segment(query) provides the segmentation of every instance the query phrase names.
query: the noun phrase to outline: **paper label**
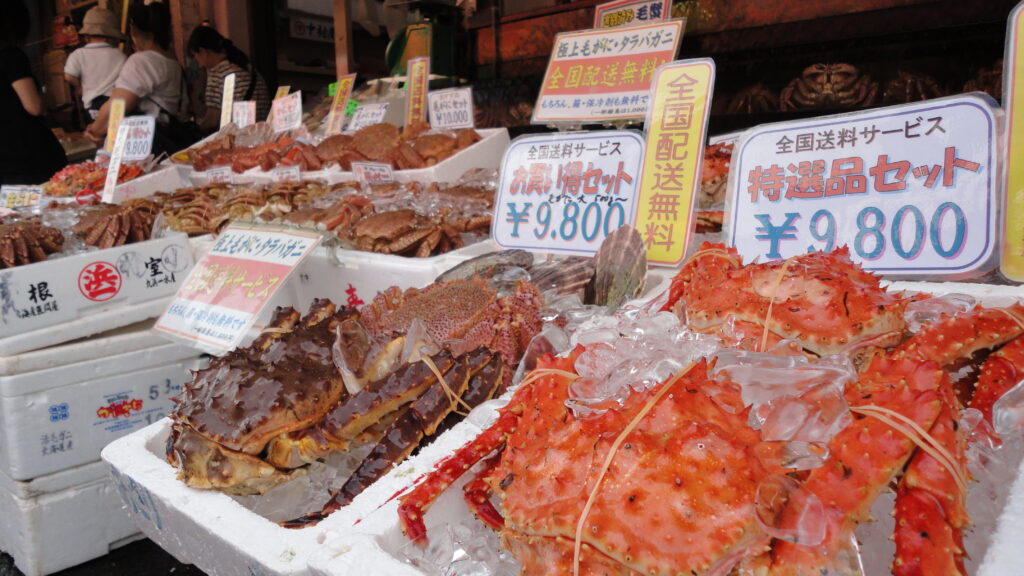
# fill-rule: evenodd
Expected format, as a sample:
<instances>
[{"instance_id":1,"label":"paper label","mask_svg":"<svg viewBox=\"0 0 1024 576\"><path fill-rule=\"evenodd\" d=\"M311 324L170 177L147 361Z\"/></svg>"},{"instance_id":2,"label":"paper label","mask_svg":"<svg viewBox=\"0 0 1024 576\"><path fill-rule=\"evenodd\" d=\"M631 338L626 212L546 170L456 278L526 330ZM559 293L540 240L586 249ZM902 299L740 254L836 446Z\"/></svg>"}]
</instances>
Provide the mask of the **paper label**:
<instances>
[{"instance_id":1,"label":"paper label","mask_svg":"<svg viewBox=\"0 0 1024 576\"><path fill-rule=\"evenodd\" d=\"M155 133L155 117L146 115L126 117L120 125L128 127L124 152L124 160L136 161L145 159L150 155Z\"/></svg>"},{"instance_id":2,"label":"paper label","mask_svg":"<svg viewBox=\"0 0 1024 576\"><path fill-rule=\"evenodd\" d=\"M1020 33L1024 25L1024 3L1017 6L1010 15L1004 62L1004 84L1003 107L1007 111L1006 148L1007 168L1006 172L1004 233L1001 263L1001 271L1007 277L1017 281L1024 281L1024 164L1020 160L1024 151L1024 53Z\"/></svg>"},{"instance_id":3,"label":"paper label","mask_svg":"<svg viewBox=\"0 0 1024 576\"><path fill-rule=\"evenodd\" d=\"M998 207L997 184L996 121L985 98L964 95L918 103L795 122L759 126L747 132L735 147L730 178L728 239L747 261L786 258L808 252L848 246L852 258L873 272L909 275L965 274L987 263L996 245Z\"/></svg>"},{"instance_id":4,"label":"paper label","mask_svg":"<svg viewBox=\"0 0 1024 576\"><path fill-rule=\"evenodd\" d=\"M125 149L129 127L126 123L122 123L119 127L116 136L116 143L108 165L105 183L102 195L102 202L111 203L115 201L114 197L118 179L121 164L124 157Z\"/></svg>"},{"instance_id":5,"label":"paper label","mask_svg":"<svg viewBox=\"0 0 1024 576\"><path fill-rule=\"evenodd\" d=\"M206 175L209 179L209 183L229 183L232 181L234 172L230 166L220 166L211 168L206 171Z\"/></svg>"},{"instance_id":6,"label":"paper label","mask_svg":"<svg viewBox=\"0 0 1024 576\"><path fill-rule=\"evenodd\" d=\"M358 107L348 124L348 131L356 131L365 127L383 122L387 112L389 104L386 102L381 103L365 104Z\"/></svg>"},{"instance_id":7,"label":"paper label","mask_svg":"<svg viewBox=\"0 0 1024 576\"><path fill-rule=\"evenodd\" d=\"M210 252L197 264L154 327L205 350L223 352L237 347L266 304L286 281L298 264L310 254L320 241L320 236L314 232L252 227L232 223L217 240Z\"/></svg>"},{"instance_id":8,"label":"paper label","mask_svg":"<svg viewBox=\"0 0 1024 576\"><path fill-rule=\"evenodd\" d=\"M455 88L429 92L429 107L431 127L435 129L454 129L473 128L475 123L472 90L471 86L463 88Z\"/></svg>"},{"instance_id":9,"label":"paper label","mask_svg":"<svg viewBox=\"0 0 1024 576\"><path fill-rule=\"evenodd\" d=\"M637 131L596 131L520 137L513 141L504 156L495 208L493 234L494 240L503 247L571 254L594 254L606 236L623 225L632 223L636 215L636 202L644 142Z\"/></svg>"},{"instance_id":10,"label":"paper label","mask_svg":"<svg viewBox=\"0 0 1024 576\"><path fill-rule=\"evenodd\" d=\"M671 13L671 0L618 0L595 6L595 13L594 28L612 28L626 26L632 26L665 20Z\"/></svg>"},{"instance_id":11,"label":"paper label","mask_svg":"<svg viewBox=\"0 0 1024 576\"><path fill-rule=\"evenodd\" d=\"M280 166L272 170L271 177L274 181L280 182L299 181L301 173L299 166L293 166Z\"/></svg>"},{"instance_id":12,"label":"paper label","mask_svg":"<svg viewBox=\"0 0 1024 576\"><path fill-rule=\"evenodd\" d=\"M233 113L233 108L236 78L237 74L233 73L225 77L223 86L221 108L221 114L219 126L222 128L231 122Z\"/></svg>"},{"instance_id":13,"label":"paper label","mask_svg":"<svg viewBox=\"0 0 1024 576\"><path fill-rule=\"evenodd\" d=\"M674 59L683 33L682 21L672 21L618 29L558 33L532 118L534 124L558 123L598 123L616 120L641 120L646 116L650 97L650 86L655 72L659 66Z\"/></svg>"},{"instance_id":14,"label":"paper label","mask_svg":"<svg viewBox=\"0 0 1024 576\"><path fill-rule=\"evenodd\" d=\"M652 84L653 100L646 124L646 147L636 227L644 239L649 263L676 266L683 260L688 244L692 210L699 186L705 137L715 76L715 64L710 58L672 62L659 68Z\"/></svg>"},{"instance_id":15,"label":"paper label","mask_svg":"<svg viewBox=\"0 0 1024 576\"><path fill-rule=\"evenodd\" d=\"M232 121L238 128L243 128L256 123L256 101L242 101L240 102L235 102L232 107Z\"/></svg>"},{"instance_id":16,"label":"paper label","mask_svg":"<svg viewBox=\"0 0 1024 576\"><path fill-rule=\"evenodd\" d=\"M326 135L333 135L341 132L346 118L347 105L351 95L355 80L357 74L349 74L338 78L337 87L329 114L325 131Z\"/></svg>"},{"instance_id":17,"label":"paper label","mask_svg":"<svg viewBox=\"0 0 1024 576\"><path fill-rule=\"evenodd\" d=\"M427 122L427 96L430 67L430 57L425 57L409 59L407 66L408 71L407 92L406 125Z\"/></svg>"},{"instance_id":18,"label":"paper label","mask_svg":"<svg viewBox=\"0 0 1024 576\"><path fill-rule=\"evenodd\" d=\"M365 162L352 162L352 169L359 181L371 185L382 184L386 184L394 182L394 177L392 169L389 164Z\"/></svg>"},{"instance_id":19,"label":"paper label","mask_svg":"<svg viewBox=\"0 0 1024 576\"><path fill-rule=\"evenodd\" d=\"M115 99L111 101L110 112L108 118L107 135L105 144L105 148L107 152L112 154L114 149L118 129L125 114L125 103L123 99Z\"/></svg>"},{"instance_id":20,"label":"paper label","mask_svg":"<svg viewBox=\"0 0 1024 576\"><path fill-rule=\"evenodd\" d=\"M282 132L299 128L302 124L302 97L301 92L296 92L274 100L271 111L272 121L272 126L275 132Z\"/></svg>"},{"instance_id":21,"label":"paper label","mask_svg":"<svg viewBox=\"0 0 1024 576\"><path fill-rule=\"evenodd\" d=\"M4 185L0 187L0 208L19 208L39 205L44 193L43 186L13 185Z\"/></svg>"}]
</instances>

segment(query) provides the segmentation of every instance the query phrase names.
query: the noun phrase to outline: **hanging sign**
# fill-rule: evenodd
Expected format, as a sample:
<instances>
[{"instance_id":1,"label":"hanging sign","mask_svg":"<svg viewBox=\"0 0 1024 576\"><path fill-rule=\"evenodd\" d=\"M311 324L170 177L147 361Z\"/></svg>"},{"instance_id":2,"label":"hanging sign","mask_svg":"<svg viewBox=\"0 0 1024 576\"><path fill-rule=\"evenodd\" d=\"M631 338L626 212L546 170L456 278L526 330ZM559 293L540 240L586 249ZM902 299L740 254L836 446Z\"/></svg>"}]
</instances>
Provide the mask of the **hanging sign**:
<instances>
[{"instance_id":1,"label":"hanging sign","mask_svg":"<svg viewBox=\"0 0 1024 576\"><path fill-rule=\"evenodd\" d=\"M388 184L394 182L394 176L390 164L366 162L353 162L351 165L354 173L359 181L369 185Z\"/></svg>"},{"instance_id":2,"label":"hanging sign","mask_svg":"<svg viewBox=\"0 0 1024 576\"><path fill-rule=\"evenodd\" d=\"M0 187L0 208L6 208L8 209L38 206L43 196L43 186L14 185L4 185Z\"/></svg>"},{"instance_id":3,"label":"hanging sign","mask_svg":"<svg viewBox=\"0 0 1024 576\"><path fill-rule=\"evenodd\" d=\"M233 113L234 96L237 74L233 73L228 75L224 78L221 103L221 113L219 127L222 128L231 122Z\"/></svg>"},{"instance_id":4,"label":"hanging sign","mask_svg":"<svg viewBox=\"0 0 1024 576\"><path fill-rule=\"evenodd\" d=\"M347 131L356 131L365 127L383 122L388 110L388 102L381 103L361 104L355 111L347 127Z\"/></svg>"},{"instance_id":5,"label":"hanging sign","mask_svg":"<svg viewBox=\"0 0 1024 576\"><path fill-rule=\"evenodd\" d=\"M285 282L299 263L309 255L319 242L320 236L314 232L268 228L257 228L232 223L189 275L156 325L156 329L208 351L223 352L237 347L263 308Z\"/></svg>"},{"instance_id":6,"label":"hanging sign","mask_svg":"<svg viewBox=\"0 0 1024 576\"><path fill-rule=\"evenodd\" d=\"M109 153L113 154L118 129L125 114L125 101L119 98L111 100L111 105L108 118L107 135L105 145L105 150Z\"/></svg>"},{"instance_id":7,"label":"hanging sign","mask_svg":"<svg viewBox=\"0 0 1024 576\"><path fill-rule=\"evenodd\" d=\"M699 186L704 144L715 77L715 65L712 59L696 59L673 62L662 66L656 72L652 87L653 99L646 122L646 152L644 160L636 225L647 247L648 263L676 266L683 260L689 240L690 220Z\"/></svg>"},{"instance_id":8,"label":"hanging sign","mask_svg":"<svg viewBox=\"0 0 1024 576\"><path fill-rule=\"evenodd\" d=\"M671 0L618 0L612 2L596 5L595 10L594 28L611 28L625 26L632 26L665 20L671 13Z\"/></svg>"},{"instance_id":9,"label":"hanging sign","mask_svg":"<svg viewBox=\"0 0 1024 576\"><path fill-rule=\"evenodd\" d=\"M1017 6L1010 15L1004 62L1004 86L1003 105L1007 113L1007 128L1006 158L1017 161L1008 160L1006 173L1004 233L1001 264L1001 271L1007 277L1017 281L1024 281L1024 164L1019 160L1024 152L1024 46L1021 42L1020 32L1024 27L1024 3Z\"/></svg>"},{"instance_id":10,"label":"hanging sign","mask_svg":"<svg viewBox=\"0 0 1024 576\"><path fill-rule=\"evenodd\" d=\"M243 101L233 103L232 110L232 122L239 128L243 128L256 123L256 101Z\"/></svg>"},{"instance_id":11,"label":"hanging sign","mask_svg":"<svg viewBox=\"0 0 1024 576\"><path fill-rule=\"evenodd\" d=\"M430 57L425 57L409 59L407 66L408 71L406 117L406 125L427 122L427 97L430 68Z\"/></svg>"},{"instance_id":12,"label":"hanging sign","mask_svg":"<svg viewBox=\"0 0 1024 576\"><path fill-rule=\"evenodd\" d=\"M475 124L472 91L471 87L455 88L429 92L429 110L431 127L437 129L454 129L473 128Z\"/></svg>"},{"instance_id":13,"label":"hanging sign","mask_svg":"<svg viewBox=\"0 0 1024 576\"><path fill-rule=\"evenodd\" d=\"M356 74L350 74L339 77L331 108L329 114L325 131L327 135L333 135L341 132L346 116L347 107L354 85Z\"/></svg>"},{"instance_id":14,"label":"hanging sign","mask_svg":"<svg viewBox=\"0 0 1024 576\"><path fill-rule=\"evenodd\" d=\"M726 234L745 260L786 258L799 254L848 246L852 258L870 271L904 275L978 274L989 261L996 246L998 206L997 183L996 121L987 97L964 95L857 113L760 126L747 132L735 147L727 203L731 212Z\"/></svg>"},{"instance_id":15,"label":"hanging sign","mask_svg":"<svg viewBox=\"0 0 1024 576\"><path fill-rule=\"evenodd\" d=\"M281 132L299 128L302 124L302 105L301 92L296 92L277 99L273 101L271 113L272 121L271 120L272 127L275 132Z\"/></svg>"},{"instance_id":16,"label":"hanging sign","mask_svg":"<svg viewBox=\"0 0 1024 576\"><path fill-rule=\"evenodd\" d=\"M642 120L647 114L651 84L656 68L674 59L683 33L682 21L672 21L618 29L558 33L533 114L532 120L535 124L558 123L598 123L619 120Z\"/></svg>"},{"instance_id":17,"label":"hanging sign","mask_svg":"<svg viewBox=\"0 0 1024 576\"><path fill-rule=\"evenodd\" d=\"M493 238L502 247L572 254L594 254L606 236L623 225L633 223L636 212L636 200L643 154L643 140L636 131L596 131L519 137L513 141L504 156L495 208Z\"/></svg>"}]
</instances>

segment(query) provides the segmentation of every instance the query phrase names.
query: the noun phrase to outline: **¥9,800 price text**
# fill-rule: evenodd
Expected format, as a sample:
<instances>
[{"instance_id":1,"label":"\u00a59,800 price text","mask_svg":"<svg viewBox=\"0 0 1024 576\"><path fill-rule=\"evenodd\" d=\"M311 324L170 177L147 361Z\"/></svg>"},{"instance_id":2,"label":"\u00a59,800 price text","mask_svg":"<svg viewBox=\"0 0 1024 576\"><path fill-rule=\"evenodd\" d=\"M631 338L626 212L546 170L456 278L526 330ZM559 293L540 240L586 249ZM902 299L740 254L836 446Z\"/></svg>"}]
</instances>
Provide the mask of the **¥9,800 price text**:
<instances>
[{"instance_id":1,"label":"\u00a59,800 price text","mask_svg":"<svg viewBox=\"0 0 1024 576\"><path fill-rule=\"evenodd\" d=\"M510 225L512 238L520 238L522 234L527 234L538 240L549 238L553 240L574 241L579 237L587 243L602 239L626 223L626 212L621 202L613 201L607 204L592 202L582 204L574 200L567 200L563 203L546 201L535 204L531 202L520 203L508 202L504 220Z\"/></svg>"}]
</instances>

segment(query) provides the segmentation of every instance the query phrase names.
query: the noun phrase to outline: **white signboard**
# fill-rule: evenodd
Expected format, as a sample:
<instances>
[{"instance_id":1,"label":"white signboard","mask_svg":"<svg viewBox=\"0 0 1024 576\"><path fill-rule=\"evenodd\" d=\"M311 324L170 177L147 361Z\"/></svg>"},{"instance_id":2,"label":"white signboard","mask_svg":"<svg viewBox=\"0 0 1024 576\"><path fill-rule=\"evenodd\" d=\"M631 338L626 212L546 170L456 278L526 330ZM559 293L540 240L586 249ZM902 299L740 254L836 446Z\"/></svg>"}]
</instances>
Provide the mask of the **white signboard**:
<instances>
[{"instance_id":1,"label":"white signboard","mask_svg":"<svg viewBox=\"0 0 1024 576\"><path fill-rule=\"evenodd\" d=\"M356 110L350 120L347 129L349 131L356 131L365 127L383 122L388 109L388 102L379 103L361 104Z\"/></svg>"},{"instance_id":2,"label":"white signboard","mask_svg":"<svg viewBox=\"0 0 1024 576\"><path fill-rule=\"evenodd\" d=\"M235 102L232 107L232 121L239 129L256 123L256 101L242 101L240 102Z\"/></svg>"},{"instance_id":3,"label":"white signboard","mask_svg":"<svg viewBox=\"0 0 1024 576\"><path fill-rule=\"evenodd\" d=\"M431 127L437 129L456 129L471 128L475 127L472 88L467 87L428 92L429 111Z\"/></svg>"},{"instance_id":4,"label":"white signboard","mask_svg":"<svg viewBox=\"0 0 1024 576\"><path fill-rule=\"evenodd\" d=\"M155 132L155 117L146 115L126 117L120 125L128 127L123 159L131 161L144 159L150 155Z\"/></svg>"},{"instance_id":5,"label":"white signboard","mask_svg":"<svg viewBox=\"0 0 1024 576\"><path fill-rule=\"evenodd\" d=\"M301 92L294 92L277 99L273 101L271 113L272 121L272 126L275 132L281 132L299 128L302 124L302 105Z\"/></svg>"}]
</instances>

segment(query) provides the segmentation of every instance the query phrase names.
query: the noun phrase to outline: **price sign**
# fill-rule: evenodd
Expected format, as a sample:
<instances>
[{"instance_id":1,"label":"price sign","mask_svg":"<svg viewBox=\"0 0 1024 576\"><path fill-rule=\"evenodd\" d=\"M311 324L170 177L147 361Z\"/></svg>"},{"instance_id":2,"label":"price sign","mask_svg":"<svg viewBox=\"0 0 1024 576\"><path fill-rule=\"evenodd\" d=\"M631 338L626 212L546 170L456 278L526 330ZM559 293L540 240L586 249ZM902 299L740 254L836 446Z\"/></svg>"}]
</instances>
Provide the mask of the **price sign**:
<instances>
[{"instance_id":1,"label":"price sign","mask_svg":"<svg viewBox=\"0 0 1024 576\"><path fill-rule=\"evenodd\" d=\"M848 246L852 257L870 271L890 274L925 275L977 273L991 259L996 243L998 207L997 186L996 120L986 98L971 94L919 103L796 122L761 126L748 131L735 148L730 179L728 239L746 260L787 258L802 253Z\"/></svg>"},{"instance_id":2,"label":"price sign","mask_svg":"<svg viewBox=\"0 0 1024 576\"><path fill-rule=\"evenodd\" d=\"M299 128L302 124L302 107L301 92L296 92L274 100L271 111L272 121L272 127L276 133Z\"/></svg>"},{"instance_id":3,"label":"price sign","mask_svg":"<svg viewBox=\"0 0 1024 576\"><path fill-rule=\"evenodd\" d=\"M674 59L683 33L682 22L676 20L621 29L558 33L531 120L536 124L557 123L598 123L619 120L641 120L646 116L650 97L649 91L655 71L661 65Z\"/></svg>"},{"instance_id":4,"label":"price sign","mask_svg":"<svg viewBox=\"0 0 1024 576\"><path fill-rule=\"evenodd\" d=\"M125 148L129 126L125 123L121 123L116 135L116 143L108 165L102 197L103 202L111 203L115 202L115 193L121 164L124 157Z\"/></svg>"},{"instance_id":5,"label":"price sign","mask_svg":"<svg viewBox=\"0 0 1024 576\"><path fill-rule=\"evenodd\" d=\"M298 181L300 178L300 170L299 166L293 166L281 166L274 169L271 173L271 178L278 182L285 182Z\"/></svg>"},{"instance_id":6,"label":"price sign","mask_svg":"<svg viewBox=\"0 0 1024 576\"><path fill-rule=\"evenodd\" d=\"M325 131L327 135L332 135L340 133L346 117L347 106L351 95L355 80L357 74L349 74L338 78L337 87L329 114L327 124Z\"/></svg>"},{"instance_id":7,"label":"price sign","mask_svg":"<svg viewBox=\"0 0 1024 576\"><path fill-rule=\"evenodd\" d=\"M633 223L636 213L636 201L644 142L636 131L601 131L518 137L508 148L503 160L494 217L494 240L504 248L515 248L572 254L594 254L606 236L623 225Z\"/></svg>"},{"instance_id":8,"label":"price sign","mask_svg":"<svg viewBox=\"0 0 1024 576\"><path fill-rule=\"evenodd\" d=\"M233 108L236 79L237 74L233 73L225 77L223 87L221 105L220 129L231 122L232 116L234 111Z\"/></svg>"},{"instance_id":9,"label":"price sign","mask_svg":"<svg viewBox=\"0 0 1024 576\"><path fill-rule=\"evenodd\" d=\"M348 124L348 131L356 131L365 127L383 122L388 110L388 102L381 103L365 104L358 107Z\"/></svg>"},{"instance_id":10,"label":"price sign","mask_svg":"<svg viewBox=\"0 0 1024 576\"><path fill-rule=\"evenodd\" d=\"M221 352L236 348L265 305L285 282L299 263L309 255L319 242L320 236L312 232L253 227L232 224L217 240L212 249L193 269L156 325L156 329L209 351Z\"/></svg>"},{"instance_id":11,"label":"price sign","mask_svg":"<svg viewBox=\"0 0 1024 576\"><path fill-rule=\"evenodd\" d=\"M352 169L359 181L370 185L385 184L394 182L393 170L389 164L365 162L352 162Z\"/></svg>"},{"instance_id":12,"label":"price sign","mask_svg":"<svg viewBox=\"0 0 1024 576\"><path fill-rule=\"evenodd\" d=\"M105 148L107 152L112 154L114 149L117 132L121 122L125 114L125 103L123 99L118 98L111 101L110 112L108 118L107 135L105 144Z\"/></svg>"},{"instance_id":13,"label":"price sign","mask_svg":"<svg viewBox=\"0 0 1024 576\"><path fill-rule=\"evenodd\" d=\"M715 75L714 61L710 59L695 59L669 63L659 68L653 82L653 102L646 123L646 147L636 227L644 237L649 263L677 266L685 255L689 239L691 210L700 184L699 172L702 164L703 148Z\"/></svg>"},{"instance_id":14,"label":"price sign","mask_svg":"<svg viewBox=\"0 0 1024 576\"><path fill-rule=\"evenodd\" d=\"M594 28L611 28L625 26L632 26L665 20L671 13L671 0L618 0L595 6L595 13Z\"/></svg>"},{"instance_id":15,"label":"price sign","mask_svg":"<svg viewBox=\"0 0 1024 576\"><path fill-rule=\"evenodd\" d=\"M219 166L211 168L206 171L206 175L209 179L209 183L231 183L233 176L233 169L229 166Z\"/></svg>"},{"instance_id":16,"label":"price sign","mask_svg":"<svg viewBox=\"0 0 1024 576\"><path fill-rule=\"evenodd\" d=\"M40 205L39 204L43 196L43 190L42 186L11 185L0 186L0 208L20 208Z\"/></svg>"},{"instance_id":17,"label":"price sign","mask_svg":"<svg viewBox=\"0 0 1024 576\"><path fill-rule=\"evenodd\" d=\"M244 101L233 103L232 110L232 121L237 127L242 128L256 123L256 101Z\"/></svg>"},{"instance_id":18,"label":"price sign","mask_svg":"<svg viewBox=\"0 0 1024 576\"><path fill-rule=\"evenodd\" d=\"M427 122L427 97L430 68L430 57L425 57L409 59L407 66L408 71L407 92L406 123L408 125Z\"/></svg>"},{"instance_id":19,"label":"price sign","mask_svg":"<svg viewBox=\"0 0 1024 576\"><path fill-rule=\"evenodd\" d=\"M438 129L452 129L473 128L475 124L472 92L472 88L466 87L429 92L429 110L431 127Z\"/></svg>"},{"instance_id":20,"label":"price sign","mask_svg":"<svg viewBox=\"0 0 1024 576\"><path fill-rule=\"evenodd\" d=\"M155 132L155 118L149 115L126 117L120 125L128 127L124 151L124 160L142 160L150 155Z\"/></svg>"},{"instance_id":21,"label":"price sign","mask_svg":"<svg viewBox=\"0 0 1024 576\"><path fill-rule=\"evenodd\" d=\"M1003 246L1001 264L1001 270L1004 275L1017 281L1024 281L1024 164L1019 160L1024 152L1024 46L1019 35L1024 27L1024 4L1020 4L1011 13L1004 60L1004 86L1003 105L1007 112L1006 143L1006 158L1014 160L1007 163L1005 190L1006 196Z\"/></svg>"}]
</instances>

